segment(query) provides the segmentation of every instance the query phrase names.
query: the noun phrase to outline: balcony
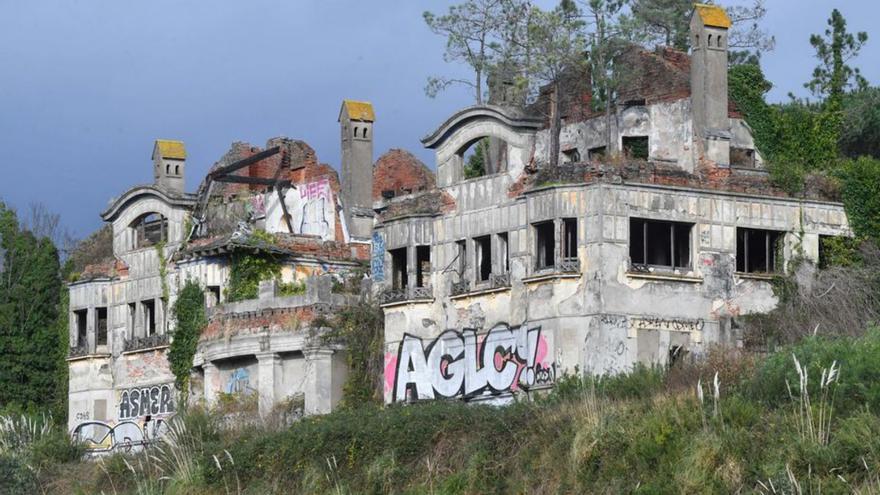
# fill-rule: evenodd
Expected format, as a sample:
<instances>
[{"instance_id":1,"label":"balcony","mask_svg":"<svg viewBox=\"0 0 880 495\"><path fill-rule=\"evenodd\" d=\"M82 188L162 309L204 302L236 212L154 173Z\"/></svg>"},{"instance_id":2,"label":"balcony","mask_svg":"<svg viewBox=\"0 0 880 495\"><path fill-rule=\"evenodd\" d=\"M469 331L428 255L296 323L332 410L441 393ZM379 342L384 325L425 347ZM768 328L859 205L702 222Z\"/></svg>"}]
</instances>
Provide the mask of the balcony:
<instances>
[{"instance_id":1,"label":"balcony","mask_svg":"<svg viewBox=\"0 0 880 495\"><path fill-rule=\"evenodd\" d=\"M392 305L407 302L429 301L433 299L433 291L431 286L425 287L389 288L384 290L379 294L378 299L380 306Z\"/></svg>"},{"instance_id":2,"label":"balcony","mask_svg":"<svg viewBox=\"0 0 880 495\"><path fill-rule=\"evenodd\" d=\"M560 260L557 266L557 271L560 273L580 273L580 264L578 258L565 258Z\"/></svg>"},{"instance_id":3,"label":"balcony","mask_svg":"<svg viewBox=\"0 0 880 495\"><path fill-rule=\"evenodd\" d=\"M126 340L124 346L124 352L134 352L161 347L169 346L170 342L169 334L155 334L144 337L137 337Z\"/></svg>"}]
</instances>

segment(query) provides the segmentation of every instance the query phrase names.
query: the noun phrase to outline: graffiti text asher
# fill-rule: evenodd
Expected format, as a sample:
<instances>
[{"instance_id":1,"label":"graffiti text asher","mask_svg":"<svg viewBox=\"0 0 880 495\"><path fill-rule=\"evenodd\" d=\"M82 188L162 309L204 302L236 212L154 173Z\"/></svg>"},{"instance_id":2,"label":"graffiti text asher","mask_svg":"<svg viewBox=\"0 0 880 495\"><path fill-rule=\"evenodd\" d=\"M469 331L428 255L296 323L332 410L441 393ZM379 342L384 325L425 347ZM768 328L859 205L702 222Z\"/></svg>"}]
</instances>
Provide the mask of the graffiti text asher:
<instances>
[{"instance_id":1,"label":"graffiti text asher","mask_svg":"<svg viewBox=\"0 0 880 495\"><path fill-rule=\"evenodd\" d=\"M170 414L175 411L172 395L172 390L169 384L162 385L144 388L136 388L123 391L121 397L119 407L119 420L123 420L135 418L140 416Z\"/></svg>"},{"instance_id":2,"label":"graffiti text asher","mask_svg":"<svg viewBox=\"0 0 880 495\"><path fill-rule=\"evenodd\" d=\"M443 333L425 348L421 338L406 334L401 342L394 371L393 401L402 401L408 398L425 399L460 397L471 397L485 393L498 394L554 381L554 369L552 364L545 364L548 347L540 328L510 327L506 325L498 325L482 338L474 330L466 329L461 332L450 330Z\"/></svg>"}]
</instances>

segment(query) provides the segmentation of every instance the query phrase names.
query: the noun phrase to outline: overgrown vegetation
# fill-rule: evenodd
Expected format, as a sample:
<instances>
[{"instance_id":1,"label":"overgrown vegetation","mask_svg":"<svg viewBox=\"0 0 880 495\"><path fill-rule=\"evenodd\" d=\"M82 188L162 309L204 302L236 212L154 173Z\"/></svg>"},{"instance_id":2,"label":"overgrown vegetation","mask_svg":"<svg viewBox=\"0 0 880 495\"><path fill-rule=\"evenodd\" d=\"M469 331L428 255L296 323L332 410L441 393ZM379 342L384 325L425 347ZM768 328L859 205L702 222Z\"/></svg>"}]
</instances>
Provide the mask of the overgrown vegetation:
<instances>
[{"instance_id":1,"label":"overgrown vegetation","mask_svg":"<svg viewBox=\"0 0 880 495\"><path fill-rule=\"evenodd\" d=\"M259 283L265 280L280 279L281 271L280 261L274 255L266 253L254 253L249 251L237 250L230 255L230 271L229 284L226 290L226 300L232 302L257 298L259 291Z\"/></svg>"},{"instance_id":2,"label":"overgrown vegetation","mask_svg":"<svg viewBox=\"0 0 880 495\"><path fill-rule=\"evenodd\" d=\"M199 337L207 323L204 293L198 282L193 280L187 280L184 286L179 293L172 309L172 314L176 323L174 333L174 338L170 346L168 357L171 370L175 377L177 389L181 391L183 398L187 396L186 392Z\"/></svg>"},{"instance_id":3,"label":"overgrown vegetation","mask_svg":"<svg viewBox=\"0 0 880 495\"><path fill-rule=\"evenodd\" d=\"M764 359L727 349L713 349L700 360L684 360L668 371L641 367L628 374L598 378L564 377L551 395L501 408L450 401L381 408L367 404L342 408L329 415L306 418L288 428L236 427L223 422L217 414L194 408L177 416L167 441L147 454L108 458L101 469L65 468L91 474L61 485L56 493L81 492L129 493L149 486L151 493L632 493L800 493L852 493L873 493L880 475L880 388L875 377L880 373L880 330L872 330L862 337L814 337ZM46 479L65 471L58 467L43 471L43 486L53 486Z\"/></svg>"},{"instance_id":4,"label":"overgrown vegetation","mask_svg":"<svg viewBox=\"0 0 880 495\"><path fill-rule=\"evenodd\" d=\"M382 400L383 355L384 333L384 314L381 308L367 302L360 302L345 308L330 320L316 321L313 326L327 326L331 330L321 337L327 343L338 343L346 346L346 358L348 366L348 375L343 390L342 406L347 407L361 406L367 404L380 404Z\"/></svg>"}]
</instances>

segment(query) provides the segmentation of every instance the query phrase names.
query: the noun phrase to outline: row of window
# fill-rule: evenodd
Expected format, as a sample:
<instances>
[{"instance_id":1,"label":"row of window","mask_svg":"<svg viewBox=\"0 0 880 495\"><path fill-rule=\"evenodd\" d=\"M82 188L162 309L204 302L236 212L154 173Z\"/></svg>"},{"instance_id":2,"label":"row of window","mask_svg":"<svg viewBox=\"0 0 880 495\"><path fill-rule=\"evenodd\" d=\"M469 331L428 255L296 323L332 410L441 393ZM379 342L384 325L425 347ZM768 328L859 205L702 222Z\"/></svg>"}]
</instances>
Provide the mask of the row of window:
<instances>
[{"instance_id":1,"label":"row of window","mask_svg":"<svg viewBox=\"0 0 880 495\"><path fill-rule=\"evenodd\" d=\"M672 270L689 270L692 266L692 239L693 223L630 218L629 251L631 266L634 271L647 271L651 269ZM558 221L548 221L532 224L535 242L534 247L534 269L538 271L554 269L559 265L557 255L563 263L577 261L577 244L578 220L574 218L564 218ZM779 269L783 232L748 228L736 228L736 271L743 273L774 273ZM472 238L474 275L477 283L489 281L493 273L504 274L509 273L510 259L508 233L495 234L496 246L493 259L492 235ZM390 250L392 270L392 288L404 289L410 286L407 247ZM415 287L428 287L431 268L430 245L416 246ZM468 240L459 240L457 244L457 255L450 267L455 266L459 281L463 281L471 258L468 252ZM557 241L560 245L557 252Z\"/></svg>"},{"instance_id":2,"label":"row of window","mask_svg":"<svg viewBox=\"0 0 880 495\"><path fill-rule=\"evenodd\" d=\"M156 314L156 299L149 299L136 303L128 303L128 326L130 335L134 336L134 329L138 313L142 316L146 337L156 334L157 325ZM108 309L104 307L93 308L95 320L95 346L107 345L108 323ZM76 327L76 346L86 345L88 328L88 309L72 311Z\"/></svg>"}]
</instances>

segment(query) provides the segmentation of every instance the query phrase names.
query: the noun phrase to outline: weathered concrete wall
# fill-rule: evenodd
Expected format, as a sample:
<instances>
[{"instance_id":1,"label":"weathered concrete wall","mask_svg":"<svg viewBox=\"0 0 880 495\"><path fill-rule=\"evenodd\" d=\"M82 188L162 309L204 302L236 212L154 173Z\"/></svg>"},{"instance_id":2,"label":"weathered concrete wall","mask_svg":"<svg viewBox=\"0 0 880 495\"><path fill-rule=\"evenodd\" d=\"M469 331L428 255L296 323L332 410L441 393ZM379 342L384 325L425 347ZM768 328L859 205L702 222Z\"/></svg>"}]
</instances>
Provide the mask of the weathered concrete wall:
<instances>
[{"instance_id":1,"label":"weathered concrete wall","mask_svg":"<svg viewBox=\"0 0 880 495\"><path fill-rule=\"evenodd\" d=\"M776 301L768 278L735 273L737 226L785 232L783 255L786 262L798 254L815 261L818 255L818 235L850 235L842 205L664 186L602 183L544 187L512 199L501 189L487 189L493 178L486 178L453 186L460 202L466 189L482 190L480 208L465 208L437 217L412 217L389 221L376 229L387 250L409 246L410 281L414 279L414 245L431 245L430 296L411 296L385 304L386 344L385 395L387 401L454 395L474 398L502 396L521 388L549 386L557 374L578 370L612 374L628 369L638 362L666 364L670 349L699 353L710 343L737 344L738 337L731 329L731 317L772 309ZM640 272L631 270L629 221L631 217L690 223L690 261L686 268ZM573 267L537 270L534 223L552 220L557 225L556 260L561 256L559 229L563 218L577 218L577 261ZM506 274L501 266L497 234L507 234L509 242L509 283L477 280L474 237L492 235L493 276ZM543 381L514 380L499 388L509 375L487 388L484 382L503 369L507 358ZM538 362L523 340L529 330L538 328L547 348ZM467 242L467 266L461 278L456 271L459 239ZM441 373L439 369L469 369L462 385ZM479 346L495 332L500 336L497 354ZM391 257L385 254L383 288L391 284ZM481 371L490 359L495 361L495 371ZM459 281L469 284L465 291L452 289ZM435 345L449 352L431 355Z\"/></svg>"}]
</instances>

